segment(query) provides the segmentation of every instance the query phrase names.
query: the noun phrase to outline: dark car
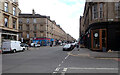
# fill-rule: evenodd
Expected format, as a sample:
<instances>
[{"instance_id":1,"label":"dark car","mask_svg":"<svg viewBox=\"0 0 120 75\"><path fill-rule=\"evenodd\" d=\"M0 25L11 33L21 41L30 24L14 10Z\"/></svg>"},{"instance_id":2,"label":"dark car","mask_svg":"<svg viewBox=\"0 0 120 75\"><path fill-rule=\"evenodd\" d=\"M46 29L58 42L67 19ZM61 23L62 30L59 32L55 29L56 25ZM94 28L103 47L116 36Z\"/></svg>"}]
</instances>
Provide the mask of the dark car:
<instances>
[{"instance_id":1,"label":"dark car","mask_svg":"<svg viewBox=\"0 0 120 75\"><path fill-rule=\"evenodd\" d=\"M29 47L30 46L24 43L21 43L21 46L25 47Z\"/></svg>"},{"instance_id":2,"label":"dark car","mask_svg":"<svg viewBox=\"0 0 120 75\"><path fill-rule=\"evenodd\" d=\"M67 44L63 47L63 51L69 51L73 50L73 48L71 44Z\"/></svg>"}]
</instances>

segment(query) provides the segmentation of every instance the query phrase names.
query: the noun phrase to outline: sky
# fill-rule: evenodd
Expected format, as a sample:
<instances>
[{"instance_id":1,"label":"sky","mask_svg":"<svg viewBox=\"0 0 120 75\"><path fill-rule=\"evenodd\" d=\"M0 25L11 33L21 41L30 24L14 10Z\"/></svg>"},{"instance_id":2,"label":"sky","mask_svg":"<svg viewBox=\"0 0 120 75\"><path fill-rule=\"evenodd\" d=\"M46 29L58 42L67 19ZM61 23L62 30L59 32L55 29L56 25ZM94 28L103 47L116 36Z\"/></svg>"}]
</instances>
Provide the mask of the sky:
<instances>
[{"instance_id":1,"label":"sky","mask_svg":"<svg viewBox=\"0 0 120 75\"><path fill-rule=\"evenodd\" d=\"M31 13L32 15L32 10L34 9L37 15L38 14L43 15L50 16L51 21L52 20L55 20L57 24L61 26L65 32L69 34L76 39L80 38L79 37L79 20L80 16L82 16L84 11L85 1L86 0L19 0L19 7L22 13Z\"/></svg>"}]
</instances>

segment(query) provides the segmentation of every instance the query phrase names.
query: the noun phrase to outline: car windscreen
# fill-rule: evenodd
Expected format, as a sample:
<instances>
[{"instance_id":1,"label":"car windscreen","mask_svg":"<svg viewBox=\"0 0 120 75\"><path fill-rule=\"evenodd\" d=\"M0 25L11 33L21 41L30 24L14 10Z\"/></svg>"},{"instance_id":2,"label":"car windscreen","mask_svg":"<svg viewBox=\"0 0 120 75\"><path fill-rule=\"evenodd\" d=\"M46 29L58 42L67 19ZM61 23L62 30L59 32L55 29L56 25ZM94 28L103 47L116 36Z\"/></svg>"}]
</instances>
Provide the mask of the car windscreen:
<instances>
[{"instance_id":1,"label":"car windscreen","mask_svg":"<svg viewBox=\"0 0 120 75\"><path fill-rule=\"evenodd\" d=\"M67 44L63 47L70 47L70 44Z\"/></svg>"}]
</instances>

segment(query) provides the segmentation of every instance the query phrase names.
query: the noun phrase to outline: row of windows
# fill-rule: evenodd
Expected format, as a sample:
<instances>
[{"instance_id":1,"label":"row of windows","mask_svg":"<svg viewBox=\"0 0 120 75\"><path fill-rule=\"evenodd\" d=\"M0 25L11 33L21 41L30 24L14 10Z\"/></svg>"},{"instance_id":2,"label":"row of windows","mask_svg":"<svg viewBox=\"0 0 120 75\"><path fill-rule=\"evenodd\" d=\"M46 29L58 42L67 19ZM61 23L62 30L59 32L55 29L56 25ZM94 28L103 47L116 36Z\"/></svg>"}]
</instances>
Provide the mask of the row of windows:
<instances>
[{"instance_id":1,"label":"row of windows","mask_svg":"<svg viewBox=\"0 0 120 75\"><path fill-rule=\"evenodd\" d=\"M19 25L19 30L22 30L23 29L22 25ZM30 29L29 25L26 25L26 29L29 30ZM34 25L34 30L37 30L37 25Z\"/></svg>"},{"instance_id":2,"label":"row of windows","mask_svg":"<svg viewBox=\"0 0 120 75\"><path fill-rule=\"evenodd\" d=\"M92 5L92 18L95 19L99 18L103 18L103 3L98 4L100 5L96 4L95 3L93 7ZM120 11L120 2L116 2L118 3L115 3L115 6L116 18L120 18L120 13L119 15ZM98 7L99 5L99 9Z\"/></svg>"},{"instance_id":3,"label":"row of windows","mask_svg":"<svg viewBox=\"0 0 120 75\"><path fill-rule=\"evenodd\" d=\"M9 6L8 8L8 3L6 1L4 4L4 11L7 12L8 12L9 8L8 10ZM13 14L15 17L16 13L16 7L13 6L12 10L13 8Z\"/></svg>"},{"instance_id":4,"label":"row of windows","mask_svg":"<svg viewBox=\"0 0 120 75\"><path fill-rule=\"evenodd\" d=\"M6 16L4 19L4 25L5 27L9 27L9 20ZM14 29L16 29L16 22L17 24L16 19L13 19L13 24L12 24Z\"/></svg>"},{"instance_id":5,"label":"row of windows","mask_svg":"<svg viewBox=\"0 0 120 75\"><path fill-rule=\"evenodd\" d=\"M98 10L98 5L96 4L92 7L92 11L93 19L95 19L99 17L100 18L103 18L103 3L101 3L99 4L99 8ZM98 15L99 13L99 16Z\"/></svg>"},{"instance_id":6,"label":"row of windows","mask_svg":"<svg viewBox=\"0 0 120 75\"><path fill-rule=\"evenodd\" d=\"M34 37L37 37L37 33L35 32L33 33ZM21 34L20 32L19 37L22 38L23 36L22 32ZM28 32L27 34L27 38L30 38L30 36ZM43 37L43 33L42 32L40 36Z\"/></svg>"},{"instance_id":7,"label":"row of windows","mask_svg":"<svg viewBox=\"0 0 120 75\"><path fill-rule=\"evenodd\" d=\"M30 23L30 19L26 19L26 23ZM36 19L33 19L33 23L37 23ZM19 19L19 23L22 23L22 21L23 20Z\"/></svg>"}]
</instances>

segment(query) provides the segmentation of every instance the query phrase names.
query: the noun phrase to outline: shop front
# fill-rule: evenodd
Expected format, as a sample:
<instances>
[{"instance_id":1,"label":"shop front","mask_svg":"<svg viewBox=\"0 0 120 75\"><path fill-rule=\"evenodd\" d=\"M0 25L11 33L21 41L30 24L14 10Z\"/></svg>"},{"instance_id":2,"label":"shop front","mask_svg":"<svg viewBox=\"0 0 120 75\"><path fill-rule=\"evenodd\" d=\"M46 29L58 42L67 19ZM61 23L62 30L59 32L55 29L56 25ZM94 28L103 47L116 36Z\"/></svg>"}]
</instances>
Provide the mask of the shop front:
<instances>
[{"instance_id":1,"label":"shop front","mask_svg":"<svg viewBox=\"0 0 120 75\"><path fill-rule=\"evenodd\" d=\"M55 40L54 39L46 38L35 38L34 40L33 38L33 43L40 43L41 46L48 46L52 43L53 45Z\"/></svg>"},{"instance_id":2,"label":"shop front","mask_svg":"<svg viewBox=\"0 0 120 75\"><path fill-rule=\"evenodd\" d=\"M84 40L85 47L86 47L92 50L106 51L109 50L118 50L116 51L120 50L120 45L119 47L120 39L120 22L102 22L98 23L95 23L88 26L90 27L86 30L86 34L84 35L85 37L85 42Z\"/></svg>"},{"instance_id":3,"label":"shop front","mask_svg":"<svg viewBox=\"0 0 120 75\"><path fill-rule=\"evenodd\" d=\"M106 29L98 29L94 30L91 30L91 46L92 50L103 50L103 48L106 49L107 47L107 33Z\"/></svg>"}]
</instances>

